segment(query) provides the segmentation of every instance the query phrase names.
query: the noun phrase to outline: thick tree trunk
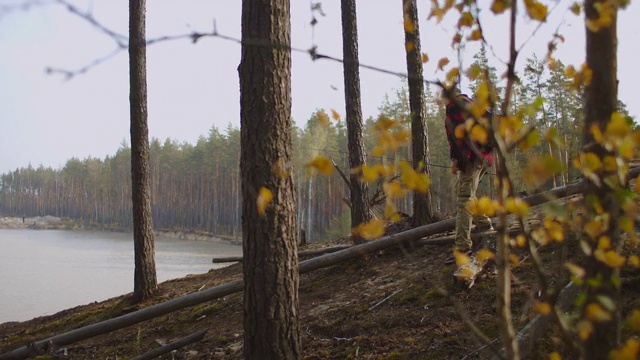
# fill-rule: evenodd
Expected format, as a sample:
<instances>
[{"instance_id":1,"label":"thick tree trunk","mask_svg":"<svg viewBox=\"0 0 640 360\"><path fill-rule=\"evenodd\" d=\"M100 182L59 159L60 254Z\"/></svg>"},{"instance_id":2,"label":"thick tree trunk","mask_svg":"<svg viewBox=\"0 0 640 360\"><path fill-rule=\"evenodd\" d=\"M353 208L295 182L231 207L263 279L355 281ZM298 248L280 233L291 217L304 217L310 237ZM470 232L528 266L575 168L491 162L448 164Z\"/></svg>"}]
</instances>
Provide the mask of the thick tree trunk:
<instances>
[{"instance_id":1,"label":"thick tree trunk","mask_svg":"<svg viewBox=\"0 0 640 360\"><path fill-rule=\"evenodd\" d=\"M343 46L345 98L347 131L348 135L349 165L351 169L358 168L366 163L366 157L364 149L362 112L361 107L360 81L359 74L358 41L356 11L356 5L355 0L341 0ZM350 177L351 223L352 228L371 220L368 190L368 186L357 173L351 173ZM355 243L362 243L364 240L355 234L353 238Z\"/></svg>"},{"instance_id":2,"label":"thick tree trunk","mask_svg":"<svg viewBox=\"0 0 640 360\"><path fill-rule=\"evenodd\" d=\"M613 154L595 141L591 132L592 126L597 126L604 132L613 112L617 109L617 8L611 12L611 24L595 32L586 29L586 60L588 66L592 71L591 83L586 87L585 110L584 143L583 151L595 153L601 160ZM619 289L614 280L619 278L619 273L591 255L587 258L586 279L601 279L596 286L589 286L592 282L585 280L587 297L583 307L583 319L587 314L587 305L599 302L599 298L606 297L619 304ZM614 314L611 321L593 322L594 331L585 344L585 358L590 359L599 359L608 358L610 350L618 345L619 339L619 314ZM615 189L606 181L600 186L589 180L586 195L599 200L599 205L611 217L607 228L603 234L611 239L611 249L618 250L620 242L620 230L617 220L621 211L620 202L615 199ZM596 9L597 4L608 8L608 1L588 0L584 3L586 20L599 18L599 13ZM604 179L616 171L599 170L598 177ZM598 210L593 206L587 209L589 216L598 216ZM588 239L593 249L597 247L598 239Z\"/></svg>"},{"instance_id":3,"label":"thick tree trunk","mask_svg":"<svg viewBox=\"0 0 640 360\"><path fill-rule=\"evenodd\" d=\"M298 310L298 290L299 282L296 234L295 197L292 175L281 175L274 165L278 164L291 165L292 149L291 124L291 63L290 40L290 4L288 0L244 0L242 8L242 54L239 68L241 104L241 176L243 205L242 228L243 237L244 309L244 358L249 359L297 359L301 358ZM263 213L258 213L257 196L263 186L273 194L272 200Z\"/></svg>"},{"instance_id":4,"label":"thick tree trunk","mask_svg":"<svg viewBox=\"0 0 640 360\"><path fill-rule=\"evenodd\" d=\"M408 80L409 99L411 116L412 150L412 165L416 170L420 169L425 173L429 174L429 153L426 118L426 106L425 102L422 59L419 29L419 21L416 0L402 0L405 26L405 43ZM431 192L426 193L414 192L413 199L413 227L420 226L432 222Z\"/></svg>"},{"instance_id":5,"label":"thick tree trunk","mask_svg":"<svg viewBox=\"0 0 640 360\"><path fill-rule=\"evenodd\" d=\"M135 264L133 301L141 301L148 297L156 288L157 284L154 249L154 239L151 212L150 198L149 151L147 113L146 54L145 23L145 0L130 0L130 17L129 22L130 42L129 46L130 68L130 98L131 163L132 194Z\"/></svg>"}]
</instances>

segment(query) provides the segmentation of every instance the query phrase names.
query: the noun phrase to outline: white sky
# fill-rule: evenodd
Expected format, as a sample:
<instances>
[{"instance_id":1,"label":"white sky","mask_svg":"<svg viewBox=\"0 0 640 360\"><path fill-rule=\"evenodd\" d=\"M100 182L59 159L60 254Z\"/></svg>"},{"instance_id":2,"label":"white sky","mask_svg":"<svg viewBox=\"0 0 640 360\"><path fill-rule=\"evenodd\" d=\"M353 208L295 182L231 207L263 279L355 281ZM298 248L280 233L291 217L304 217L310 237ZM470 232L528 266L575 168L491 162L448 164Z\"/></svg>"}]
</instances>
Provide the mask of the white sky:
<instances>
[{"instance_id":1,"label":"white sky","mask_svg":"<svg viewBox=\"0 0 640 360\"><path fill-rule=\"evenodd\" d=\"M26 10L0 14L0 174L28 165L62 167L69 158L104 157L115 153L123 139L129 139L128 65L126 51L121 52L106 62L68 81L57 75L46 75L45 68L78 69L114 51L115 42L83 20L55 4ZM160 43L147 48L150 137L193 143L214 125L223 132L229 124L239 127L239 95L237 70L241 47L235 43L213 38L205 38L194 44L187 40ZM219 33L240 38L240 0L152 0L147 2L147 34L149 38L187 33L191 30L210 32L215 17ZM359 49L361 63L406 73L401 0L367 0L358 2ZM300 127L317 108L333 108L344 114L342 65L324 60L312 62L307 54L293 53L293 118ZM639 49L636 41L640 36L640 4L635 0L621 13L619 21L619 96L636 119L640 113L636 90L640 85ZM520 66L532 52L543 58L551 34L557 27L566 38L555 55L566 64L580 65L584 60L584 31L582 19L564 11L571 1L563 0L552 14L545 31L540 31L528 42L519 59ZM456 58L449 45L454 31L427 19L430 1L418 0L423 53L429 54L431 61L425 65L425 78L429 80L443 79L443 73L434 71L440 57ZM322 4L327 17L318 17L319 22L315 29L315 40L319 52L341 58L342 54L339 0L324 0ZM401 79L362 68L361 81L364 117L375 116L385 95L402 84ZM81 9L90 9L99 22L124 35L128 32L128 0L74 0ZM311 11L309 1L292 0L292 46L308 50L312 44ZM506 61L508 29L505 16L486 18L484 25L485 34L501 60ZM518 44L528 38L534 24L528 23L528 29L518 34ZM490 60L501 74L504 65L492 56ZM17 3L24 0L0 0L0 7Z\"/></svg>"}]
</instances>

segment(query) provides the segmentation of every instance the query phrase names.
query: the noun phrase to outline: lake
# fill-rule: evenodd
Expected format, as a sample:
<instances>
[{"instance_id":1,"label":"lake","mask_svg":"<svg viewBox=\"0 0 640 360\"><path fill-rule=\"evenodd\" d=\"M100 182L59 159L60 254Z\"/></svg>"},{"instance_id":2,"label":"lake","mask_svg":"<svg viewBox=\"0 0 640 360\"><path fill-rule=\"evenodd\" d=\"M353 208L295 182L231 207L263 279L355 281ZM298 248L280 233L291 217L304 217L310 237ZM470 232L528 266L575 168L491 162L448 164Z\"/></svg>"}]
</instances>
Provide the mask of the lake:
<instances>
[{"instance_id":1,"label":"lake","mask_svg":"<svg viewBox=\"0 0 640 360\"><path fill-rule=\"evenodd\" d=\"M123 233L55 230L0 229L0 323L11 321L23 321L39 316L52 314L65 309L122 295L133 291L134 262L132 234ZM211 260L213 256L237 256L242 254L242 246L225 242L185 240L156 235L155 242L157 277L159 282L194 274L207 273L210 269L228 266L224 264L213 264Z\"/></svg>"}]
</instances>

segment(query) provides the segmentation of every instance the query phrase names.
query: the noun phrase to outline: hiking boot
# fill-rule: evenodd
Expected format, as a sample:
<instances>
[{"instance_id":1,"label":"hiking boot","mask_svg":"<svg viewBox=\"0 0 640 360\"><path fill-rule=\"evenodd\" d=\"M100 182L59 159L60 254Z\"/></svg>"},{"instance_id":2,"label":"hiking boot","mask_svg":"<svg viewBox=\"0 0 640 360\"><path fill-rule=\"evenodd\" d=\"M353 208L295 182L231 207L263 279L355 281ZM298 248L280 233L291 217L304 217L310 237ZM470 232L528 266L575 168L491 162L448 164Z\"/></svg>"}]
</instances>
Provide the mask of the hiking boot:
<instances>
[{"instance_id":1,"label":"hiking boot","mask_svg":"<svg viewBox=\"0 0 640 360\"><path fill-rule=\"evenodd\" d=\"M445 259L444 264L446 265L453 264L456 262L454 253L452 252L450 256ZM463 253L470 257L472 256L472 252L469 248L469 250L459 251L461 250L455 250L453 251L458 251Z\"/></svg>"}]
</instances>

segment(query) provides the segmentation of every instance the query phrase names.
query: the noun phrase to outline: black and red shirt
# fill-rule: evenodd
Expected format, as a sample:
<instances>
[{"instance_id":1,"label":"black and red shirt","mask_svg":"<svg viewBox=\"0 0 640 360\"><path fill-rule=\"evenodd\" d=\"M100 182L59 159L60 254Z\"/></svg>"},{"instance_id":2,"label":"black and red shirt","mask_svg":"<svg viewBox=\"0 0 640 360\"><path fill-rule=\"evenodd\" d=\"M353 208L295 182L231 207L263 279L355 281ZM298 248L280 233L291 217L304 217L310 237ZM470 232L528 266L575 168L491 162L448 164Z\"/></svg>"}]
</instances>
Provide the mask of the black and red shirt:
<instances>
[{"instance_id":1,"label":"black and red shirt","mask_svg":"<svg viewBox=\"0 0 640 360\"><path fill-rule=\"evenodd\" d=\"M455 128L461 125L463 126L469 116L466 110L459 107L454 101L450 101L446 106L446 115L445 124L448 142L450 149L450 158L457 161L461 164L469 164L474 162L477 158L477 156L468 144L469 139L466 130L463 138L457 138L455 134ZM493 161L493 154L491 150L484 149L482 146L478 146L478 152L490 165ZM457 100L466 104L472 101L467 95L462 94L457 96Z\"/></svg>"}]
</instances>

